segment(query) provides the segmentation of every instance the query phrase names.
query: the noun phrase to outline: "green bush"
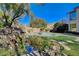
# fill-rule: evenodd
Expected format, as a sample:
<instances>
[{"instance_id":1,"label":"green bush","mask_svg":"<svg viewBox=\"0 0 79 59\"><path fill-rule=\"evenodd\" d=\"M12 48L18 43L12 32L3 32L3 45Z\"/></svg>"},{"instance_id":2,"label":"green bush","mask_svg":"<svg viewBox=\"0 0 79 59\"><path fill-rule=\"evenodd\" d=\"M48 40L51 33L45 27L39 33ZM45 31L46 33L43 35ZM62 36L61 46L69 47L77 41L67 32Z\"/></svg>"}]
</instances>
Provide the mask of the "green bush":
<instances>
[{"instance_id":1,"label":"green bush","mask_svg":"<svg viewBox=\"0 0 79 59\"><path fill-rule=\"evenodd\" d=\"M31 41L31 45L36 48L40 51L43 51L47 46L48 48L49 44L48 40L44 39L46 38L36 36L32 36L28 39Z\"/></svg>"},{"instance_id":2,"label":"green bush","mask_svg":"<svg viewBox=\"0 0 79 59\"><path fill-rule=\"evenodd\" d=\"M0 20L0 29L4 27L2 22Z\"/></svg>"}]
</instances>

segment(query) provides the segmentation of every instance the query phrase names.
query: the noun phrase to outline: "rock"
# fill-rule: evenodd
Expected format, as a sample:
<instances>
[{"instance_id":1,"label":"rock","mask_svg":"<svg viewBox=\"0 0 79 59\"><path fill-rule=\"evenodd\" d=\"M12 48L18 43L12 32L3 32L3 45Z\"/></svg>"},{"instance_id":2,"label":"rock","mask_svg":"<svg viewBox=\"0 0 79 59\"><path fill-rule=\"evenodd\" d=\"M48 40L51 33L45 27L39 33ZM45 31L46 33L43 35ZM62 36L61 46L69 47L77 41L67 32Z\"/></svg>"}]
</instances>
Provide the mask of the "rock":
<instances>
[{"instance_id":1,"label":"rock","mask_svg":"<svg viewBox=\"0 0 79 59\"><path fill-rule=\"evenodd\" d=\"M50 41L51 43L51 45L49 49L48 50L48 54L51 56L59 56L60 54L60 44L56 41Z\"/></svg>"},{"instance_id":2,"label":"rock","mask_svg":"<svg viewBox=\"0 0 79 59\"><path fill-rule=\"evenodd\" d=\"M49 50L48 53L50 56L55 56L55 54L54 50Z\"/></svg>"}]
</instances>

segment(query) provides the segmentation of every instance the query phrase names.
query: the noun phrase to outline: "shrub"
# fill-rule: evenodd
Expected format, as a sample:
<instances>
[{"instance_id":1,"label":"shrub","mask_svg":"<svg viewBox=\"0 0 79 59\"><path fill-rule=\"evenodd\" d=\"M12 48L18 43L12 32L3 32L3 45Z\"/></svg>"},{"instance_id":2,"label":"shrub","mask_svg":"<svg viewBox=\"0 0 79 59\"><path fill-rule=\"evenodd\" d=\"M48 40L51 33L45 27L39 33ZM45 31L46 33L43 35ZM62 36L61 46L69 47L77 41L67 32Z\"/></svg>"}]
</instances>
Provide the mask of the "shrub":
<instances>
[{"instance_id":1,"label":"shrub","mask_svg":"<svg viewBox=\"0 0 79 59\"><path fill-rule=\"evenodd\" d=\"M49 44L48 40L44 39L46 38L36 36L32 36L28 39L31 41L31 45L36 48L40 51L43 51L47 46L48 48Z\"/></svg>"}]
</instances>

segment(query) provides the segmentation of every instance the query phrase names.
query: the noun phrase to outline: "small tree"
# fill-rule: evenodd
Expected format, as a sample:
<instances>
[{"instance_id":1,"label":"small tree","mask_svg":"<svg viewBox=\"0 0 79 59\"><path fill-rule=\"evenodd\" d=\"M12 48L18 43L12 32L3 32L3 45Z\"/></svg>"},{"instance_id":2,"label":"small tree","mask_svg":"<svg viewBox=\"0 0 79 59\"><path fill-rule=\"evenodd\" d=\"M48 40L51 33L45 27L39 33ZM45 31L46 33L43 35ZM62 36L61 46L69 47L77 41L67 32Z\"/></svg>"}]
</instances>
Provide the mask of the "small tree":
<instances>
[{"instance_id":1,"label":"small tree","mask_svg":"<svg viewBox=\"0 0 79 59\"><path fill-rule=\"evenodd\" d=\"M44 20L36 18L31 24L31 27L39 28L43 28L47 26L46 22Z\"/></svg>"},{"instance_id":2,"label":"small tree","mask_svg":"<svg viewBox=\"0 0 79 59\"><path fill-rule=\"evenodd\" d=\"M20 35L22 34L20 32L18 36L18 32L14 32L16 31L16 29L14 30L13 28L16 27L17 28L15 24L14 23L18 24L17 21L19 18L19 17L23 17L25 14L25 12L28 16L29 14L29 4L23 4L22 3L20 4L15 3L17 4L11 4L13 3L8 4L4 3L5 4L0 4L0 11L1 15L0 15L2 23L1 22L0 24L3 24L1 26L2 28L2 26L11 30L11 33L9 34L8 32L7 35L13 34L15 36L14 40L15 39L16 42L17 40L16 41L17 37L20 39L22 45L23 44L22 39ZM20 55L18 51L18 48L15 42L14 44L12 40L12 43L14 46L15 51L17 55ZM6 29L9 33L10 31L9 31ZM5 32L4 33L5 35ZM11 37L11 39L12 39L12 38ZM14 27L13 27L13 26L14 26Z\"/></svg>"},{"instance_id":3,"label":"small tree","mask_svg":"<svg viewBox=\"0 0 79 59\"><path fill-rule=\"evenodd\" d=\"M29 11L29 10L24 7L27 7L25 6L29 4L5 4L7 3L3 4L0 4L0 10L1 8L0 12L3 14L1 16L4 22L4 26L8 26L11 27L14 21L17 20L17 19L25 14L25 11L28 15Z\"/></svg>"},{"instance_id":4,"label":"small tree","mask_svg":"<svg viewBox=\"0 0 79 59\"><path fill-rule=\"evenodd\" d=\"M58 22L54 24L54 28L58 28L56 27L60 26L60 22L59 24Z\"/></svg>"}]
</instances>

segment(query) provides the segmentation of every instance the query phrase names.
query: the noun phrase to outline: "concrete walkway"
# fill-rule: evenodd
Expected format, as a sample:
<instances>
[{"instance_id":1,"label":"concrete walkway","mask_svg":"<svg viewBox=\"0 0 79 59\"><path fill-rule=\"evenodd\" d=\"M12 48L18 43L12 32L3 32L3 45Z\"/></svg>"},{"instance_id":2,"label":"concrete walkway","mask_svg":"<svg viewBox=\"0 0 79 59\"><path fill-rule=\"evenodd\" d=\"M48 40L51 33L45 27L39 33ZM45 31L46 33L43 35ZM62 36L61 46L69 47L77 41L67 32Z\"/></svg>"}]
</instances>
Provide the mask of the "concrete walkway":
<instances>
[{"instance_id":1,"label":"concrete walkway","mask_svg":"<svg viewBox=\"0 0 79 59\"><path fill-rule=\"evenodd\" d=\"M31 32L31 33L29 33L28 35L37 35L37 36L69 36L69 34L66 33L51 33L51 32ZM70 35L70 36L72 36L72 37L76 37L76 36L73 35ZM77 37L78 37L78 36Z\"/></svg>"}]
</instances>

